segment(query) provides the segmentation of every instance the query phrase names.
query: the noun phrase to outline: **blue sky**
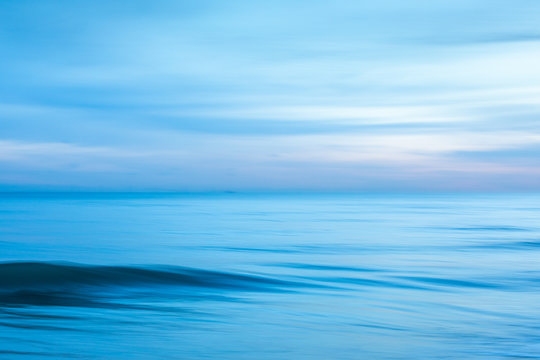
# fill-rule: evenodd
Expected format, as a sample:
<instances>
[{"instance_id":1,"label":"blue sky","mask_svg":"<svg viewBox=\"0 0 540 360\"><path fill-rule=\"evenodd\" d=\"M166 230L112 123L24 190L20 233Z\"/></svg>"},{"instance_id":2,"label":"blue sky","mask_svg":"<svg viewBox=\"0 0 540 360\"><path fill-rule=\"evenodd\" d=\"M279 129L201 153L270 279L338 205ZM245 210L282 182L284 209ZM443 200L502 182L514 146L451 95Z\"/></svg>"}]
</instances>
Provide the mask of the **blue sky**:
<instances>
[{"instance_id":1,"label":"blue sky","mask_svg":"<svg viewBox=\"0 0 540 360\"><path fill-rule=\"evenodd\" d=\"M297 1L198 0L194 1L0 0L0 189L105 190L208 190L517 191L540 190L540 1L467 0Z\"/></svg>"}]
</instances>

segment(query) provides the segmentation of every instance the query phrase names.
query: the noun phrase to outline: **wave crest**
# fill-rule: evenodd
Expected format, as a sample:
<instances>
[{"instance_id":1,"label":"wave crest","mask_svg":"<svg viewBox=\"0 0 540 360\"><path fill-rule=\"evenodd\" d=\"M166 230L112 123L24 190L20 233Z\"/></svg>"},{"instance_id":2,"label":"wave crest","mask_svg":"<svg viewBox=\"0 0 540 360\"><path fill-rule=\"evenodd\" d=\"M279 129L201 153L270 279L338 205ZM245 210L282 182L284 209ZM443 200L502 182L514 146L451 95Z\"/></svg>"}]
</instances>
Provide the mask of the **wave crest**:
<instances>
[{"instance_id":1,"label":"wave crest","mask_svg":"<svg viewBox=\"0 0 540 360\"><path fill-rule=\"evenodd\" d=\"M131 290L162 296L180 296L182 292L191 296L223 290L234 291L281 291L288 287L296 286L296 283L258 276L205 270L185 267L169 266L95 266L67 263L24 262L0 263L0 305L59 305L82 306L104 306L103 299L118 300L123 292ZM156 287L161 287L156 292Z\"/></svg>"}]
</instances>

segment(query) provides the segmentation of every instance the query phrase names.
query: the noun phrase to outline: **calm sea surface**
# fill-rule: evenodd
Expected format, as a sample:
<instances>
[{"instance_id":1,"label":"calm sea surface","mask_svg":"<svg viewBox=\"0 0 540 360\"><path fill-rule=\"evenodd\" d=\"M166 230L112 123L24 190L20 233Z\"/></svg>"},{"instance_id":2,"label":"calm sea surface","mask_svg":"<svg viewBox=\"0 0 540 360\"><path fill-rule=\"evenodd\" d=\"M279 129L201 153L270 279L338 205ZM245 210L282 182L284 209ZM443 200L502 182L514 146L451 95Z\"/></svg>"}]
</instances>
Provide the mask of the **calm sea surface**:
<instances>
[{"instance_id":1,"label":"calm sea surface","mask_svg":"<svg viewBox=\"0 0 540 360\"><path fill-rule=\"evenodd\" d=\"M76 358L81 359L296 359L540 359L540 194L498 195L465 194L417 195L385 195L143 194L0 194L0 359Z\"/></svg>"}]
</instances>

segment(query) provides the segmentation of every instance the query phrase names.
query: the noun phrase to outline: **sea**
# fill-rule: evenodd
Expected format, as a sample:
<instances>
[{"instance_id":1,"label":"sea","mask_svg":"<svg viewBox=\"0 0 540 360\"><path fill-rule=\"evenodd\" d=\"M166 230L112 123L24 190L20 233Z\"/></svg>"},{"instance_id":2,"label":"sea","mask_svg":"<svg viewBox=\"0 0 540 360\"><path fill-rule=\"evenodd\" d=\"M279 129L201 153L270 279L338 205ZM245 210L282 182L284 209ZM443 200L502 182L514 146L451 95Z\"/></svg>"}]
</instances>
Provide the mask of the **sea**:
<instances>
[{"instance_id":1,"label":"sea","mask_svg":"<svg viewBox=\"0 0 540 360\"><path fill-rule=\"evenodd\" d=\"M462 359L540 359L540 194L510 194L280 193L40 193L0 193L0 359L186 359L253 360Z\"/></svg>"}]
</instances>

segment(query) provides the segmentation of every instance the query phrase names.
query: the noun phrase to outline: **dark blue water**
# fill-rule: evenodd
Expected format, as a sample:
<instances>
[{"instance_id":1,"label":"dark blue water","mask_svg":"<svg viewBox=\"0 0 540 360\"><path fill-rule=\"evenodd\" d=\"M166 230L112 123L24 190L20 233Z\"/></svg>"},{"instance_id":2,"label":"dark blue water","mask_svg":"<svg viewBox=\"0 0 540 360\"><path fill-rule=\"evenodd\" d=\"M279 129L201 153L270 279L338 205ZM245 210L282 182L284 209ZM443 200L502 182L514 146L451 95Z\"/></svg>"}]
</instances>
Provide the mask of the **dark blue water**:
<instances>
[{"instance_id":1,"label":"dark blue water","mask_svg":"<svg viewBox=\"0 0 540 360\"><path fill-rule=\"evenodd\" d=\"M503 195L457 194L445 195L271 195L215 194L1 194L0 199L0 358L153 359L540 359L540 194Z\"/></svg>"}]
</instances>

